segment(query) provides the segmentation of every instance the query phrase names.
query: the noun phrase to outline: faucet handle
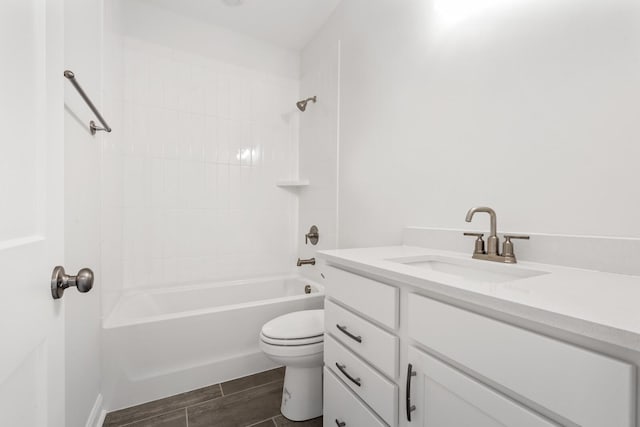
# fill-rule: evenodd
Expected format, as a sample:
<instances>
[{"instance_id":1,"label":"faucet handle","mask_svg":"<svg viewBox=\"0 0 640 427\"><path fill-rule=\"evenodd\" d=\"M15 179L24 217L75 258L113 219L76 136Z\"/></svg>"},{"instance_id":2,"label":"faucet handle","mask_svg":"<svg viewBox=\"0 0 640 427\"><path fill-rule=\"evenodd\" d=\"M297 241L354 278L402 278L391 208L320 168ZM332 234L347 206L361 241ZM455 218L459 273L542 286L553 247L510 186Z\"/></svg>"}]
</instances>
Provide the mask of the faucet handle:
<instances>
[{"instance_id":1,"label":"faucet handle","mask_svg":"<svg viewBox=\"0 0 640 427\"><path fill-rule=\"evenodd\" d=\"M318 243L319 237L319 231L317 226L313 225L312 227L311 225L309 232L305 234L305 244L308 244L310 241L312 245L316 245Z\"/></svg>"},{"instance_id":2,"label":"faucet handle","mask_svg":"<svg viewBox=\"0 0 640 427\"><path fill-rule=\"evenodd\" d=\"M508 234L504 234L505 240L503 244L503 254L506 263L517 263L514 251L513 242L512 244L511 239L518 239L529 240L530 236L526 235Z\"/></svg>"},{"instance_id":3,"label":"faucet handle","mask_svg":"<svg viewBox=\"0 0 640 427\"><path fill-rule=\"evenodd\" d=\"M477 237L475 244L474 251L474 255L481 254L485 254L484 244L484 240L483 239L484 233L483 233L464 232L464 236L468 236Z\"/></svg>"},{"instance_id":4,"label":"faucet handle","mask_svg":"<svg viewBox=\"0 0 640 427\"><path fill-rule=\"evenodd\" d=\"M484 235L484 233L479 233L467 232L463 232L464 236L472 236L482 238Z\"/></svg>"},{"instance_id":5,"label":"faucet handle","mask_svg":"<svg viewBox=\"0 0 640 427\"><path fill-rule=\"evenodd\" d=\"M530 238L531 237L527 235L509 234L505 234L504 237L506 240L515 239L520 239L529 240Z\"/></svg>"}]
</instances>

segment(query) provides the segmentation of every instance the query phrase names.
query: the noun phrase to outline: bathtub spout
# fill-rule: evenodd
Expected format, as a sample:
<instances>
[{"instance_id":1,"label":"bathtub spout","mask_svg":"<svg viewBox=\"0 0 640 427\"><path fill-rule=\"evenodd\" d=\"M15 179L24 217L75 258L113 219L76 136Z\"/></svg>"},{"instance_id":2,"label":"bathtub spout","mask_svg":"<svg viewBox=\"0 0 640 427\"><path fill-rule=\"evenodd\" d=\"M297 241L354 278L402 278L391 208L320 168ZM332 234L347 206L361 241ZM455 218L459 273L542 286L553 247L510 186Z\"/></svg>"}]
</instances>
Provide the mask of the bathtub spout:
<instances>
[{"instance_id":1,"label":"bathtub spout","mask_svg":"<svg viewBox=\"0 0 640 427\"><path fill-rule=\"evenodd\" d=\"M304 265L315 265L316 261L315 262L315 258L306 259L302 259L298 258L297 262L297 266L300 267Z\"/></svg>"}]
</instances>

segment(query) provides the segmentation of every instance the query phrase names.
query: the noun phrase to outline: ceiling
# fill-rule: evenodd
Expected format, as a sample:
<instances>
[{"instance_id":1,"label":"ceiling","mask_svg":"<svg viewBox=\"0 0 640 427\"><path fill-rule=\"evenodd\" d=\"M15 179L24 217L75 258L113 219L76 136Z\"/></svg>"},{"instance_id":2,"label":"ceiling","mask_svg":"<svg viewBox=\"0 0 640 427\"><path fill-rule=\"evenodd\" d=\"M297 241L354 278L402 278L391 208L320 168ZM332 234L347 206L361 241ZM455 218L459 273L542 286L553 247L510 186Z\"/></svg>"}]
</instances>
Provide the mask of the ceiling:
<instances>
[{"instance_id":1,"label":"ceiling","mask_svg":"<svg viewBox=\"0 0 640 427\"><path fill-rule=\"evenodd\" d=\"M298 50L304 47L322 26L341 0L147 0L146 2L155 5L160 6L185 16L197 19L263 40L285 48Z\"/></svg>"}]
</instances>

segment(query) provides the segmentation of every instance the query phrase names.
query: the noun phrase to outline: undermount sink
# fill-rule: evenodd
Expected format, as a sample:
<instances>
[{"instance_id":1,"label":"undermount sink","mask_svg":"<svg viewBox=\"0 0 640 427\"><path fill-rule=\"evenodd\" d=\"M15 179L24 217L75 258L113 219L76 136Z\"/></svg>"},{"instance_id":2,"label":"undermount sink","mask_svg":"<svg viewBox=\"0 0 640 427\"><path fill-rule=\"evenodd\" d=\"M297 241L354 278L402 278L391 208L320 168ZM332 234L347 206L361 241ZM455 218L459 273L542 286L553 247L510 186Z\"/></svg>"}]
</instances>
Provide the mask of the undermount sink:
<instances>
[{"instance_id":1,"label":"undermount sink","mask_svg":"<svg viewBox=\"0 0 640 427\"><path fill-rule=\"evenodd\" d=\"M505 282L547 274L547 272L527 269L511 264L500 264L487 261L469 260L445 257L446 256L423 256L419 257L387 259L388 261L395 262L424 270L428 270L453 276L469 281L474 281L486 283L498 283Z\"/></svg>"}]
</instances>

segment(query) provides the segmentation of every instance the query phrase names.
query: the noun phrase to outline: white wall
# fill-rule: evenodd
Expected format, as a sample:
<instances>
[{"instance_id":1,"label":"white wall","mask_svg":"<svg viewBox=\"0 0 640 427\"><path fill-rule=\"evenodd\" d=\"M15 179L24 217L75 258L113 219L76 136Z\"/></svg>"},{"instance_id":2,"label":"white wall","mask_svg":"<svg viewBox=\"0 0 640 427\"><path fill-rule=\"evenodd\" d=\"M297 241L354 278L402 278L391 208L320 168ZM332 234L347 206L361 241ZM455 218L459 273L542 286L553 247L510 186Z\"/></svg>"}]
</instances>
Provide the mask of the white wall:
<instances>
[{"instance_id":1,"label":"white wall","mask_svg":"<svg viewBox=\"0 0 640 427\"><path fill-rule=\"evenodd\" d=\"M237 66L261 71L276 76L298 79L300 74L300 57L298 52L283 48L264 41L207 23L206 19L194 19L164 8L153 0L111 0L123 2L124 11L123 18L126 34L132 38L149 42L186 53L187 52Z\"/></svg>"},{"instance_id":2,"label":"white wall","mask_svg":"<svg viewBox=\"0 0 640 427\"><path fill-rule=\"evenodd\" d=\"M403 226L462 227L467 209L476 205L490 205L498 211L498 230L640 237L640 204L636 195L639 129L640 61L640 4L633 0L550 0L544 1L522 0L344 0L321 32L303 52L303 75L309 64L320 61L323 53L339 39L342 43L340 124L339 245L343 247L400 243ZM478 217L469 228L486 229L489 221Z\"/></svg>"},{"instance_id":3,"label":"white wall","mask_svg":"<svg viewBox=\"0 0 640 427\"><path fill-rule=\"evenodd\" d=\"M101 334L100 313L101 290L102 286L100 262L100 146L102 135L91 136L88 127L89 121L96 119L70 83L65 81L65 187L64 191L65 219L65 268L69 274L76 274L79 269L89 266L95 273L94 288L88 293L82 294L71 288L64 295L66 314L66 426L73 427L84 426L100 393L100 354L100 338ZM64 66L76 73L76 78L97 106L101 106L102 78L101 64L102 56L102 0L64 0L65 49Z\"/></svg>"},{"instance_id":4,"label":"white wall","mask_svg":"<svg viewBox=\"0 0 640 427\"><path fill-rule=\"evenodd\" d=\"M123 290L123 235L122 231L124 190L123 179L125 145L124 130L124 22L122 0L104 0L104 59L103 64L104 110L113 131L102 140L101 177L100 189L102 218L101 225L102 235L101 246L102 284L103 315L108 314Z\"/></svg>"},{"instance_id":5,"label":"white wall","mask_svg":"<svg viewBox=\"0 0 640 427\"><path fill-rule=\"evenodd\" d=\"M292 194L275 186L276 180L291 178L297 171L298 114L294 111L299 92L299 54L186 18L142 0L121 2L123 22L121 38L123 53L122 99L113 104L122 111L122 125L118 130L121 147L115 149L108 173L122 188L109 191L112 184L105 182L105 203L115 216L110 225L114 238L104 246L103 259L121 263L121 276L113 275L108 286L110 296L104 309L107 314L118 290L125 289L286 273L295 267L295 233L297 221L297 198Z\"/></svg>"}]
</instances>

